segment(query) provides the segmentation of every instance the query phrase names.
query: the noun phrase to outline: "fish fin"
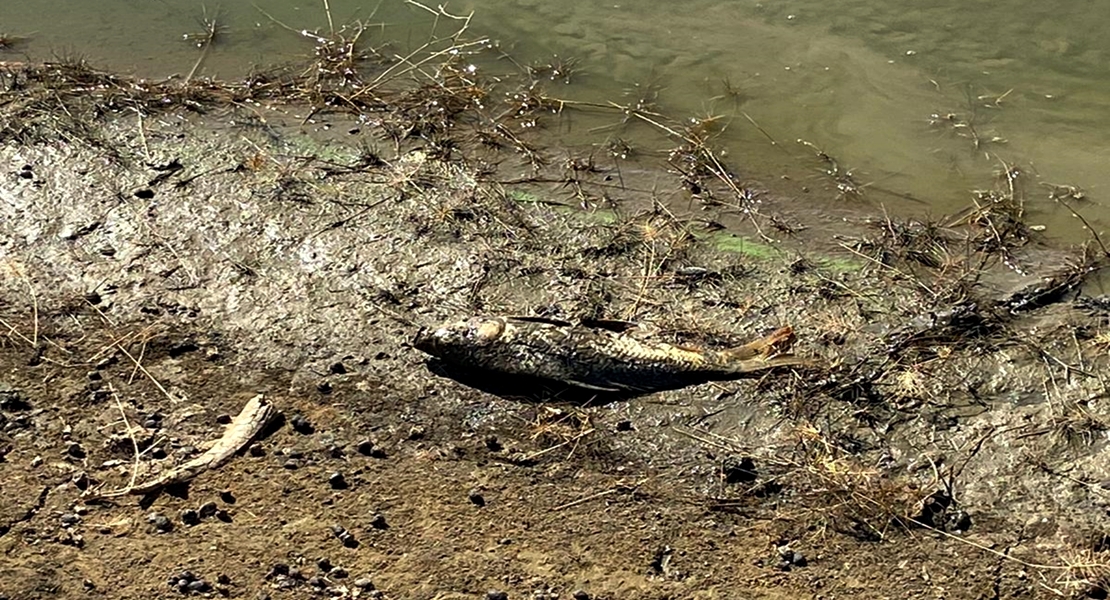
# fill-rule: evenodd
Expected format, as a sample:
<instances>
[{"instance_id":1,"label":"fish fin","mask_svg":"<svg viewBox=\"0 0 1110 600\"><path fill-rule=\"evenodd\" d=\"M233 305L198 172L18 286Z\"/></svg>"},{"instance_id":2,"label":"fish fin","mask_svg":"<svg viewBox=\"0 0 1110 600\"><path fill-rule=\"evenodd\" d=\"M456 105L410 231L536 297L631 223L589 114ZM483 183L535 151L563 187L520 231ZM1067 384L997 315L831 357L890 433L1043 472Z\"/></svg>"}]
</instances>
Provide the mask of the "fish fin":
<instances>
[{"instance_id":1,"label":"fish fin","mask_svg":"<svg viewBox=\"0 0 1110 600\"><path fill-rule=\"evenodd\" d=\"M625 391L621 388L617 387L607 387L584 383L579 381L567 379L564 382L571 385L582 388L602 392L618 392Z\"/></svg>"},{"instance_id":2,"label":"fish fin","mask_svg":"<svg viewBox=\"0 0 1110 600\"><path fill-rule=\"evenodd\" d=\"M581 325L591 328L603 329L618 333L624 333L634 329L639 329L641 325L634 322L619 320L599 319L587 318L580 321Z\"/></svg>"},{"instance_id":3,"label":"fish fin","mask_svg":"<svg viewBox=\"0 0 1110 600\"><path fill-rule=\"evenodd\" d=\"M512 321L545 324L562 327L569 327L573 326L573 323L566 321L544 317L530 316L510 316L505 319Z\"/></svg>"},{"instance_id":4,"label":"fish fin","mask_svg":"<svg viewBox=\"0 0 1110 600\"><path fill-rule=\"evenodd\" d=\"M785 326L765 337L735 348L723 351L729 361L743 361L761 357L765 358L781 354L788 351L796 339L793 328L789 326Z\"/></svg>"},{"instance_id":5,"label":"fish fin","mask_svg":"<svg viewBox=\"0 0 1110 600\"><path fill-rule=\"evenodd\" d=\"M756 373L773 369L790 367L809 368L820 367L820 362L791 354L780 354L775 356L765 357L758 357L736 361L729 365L729 372L739 376L750 373Z\"/></svg>"}]
</instances>

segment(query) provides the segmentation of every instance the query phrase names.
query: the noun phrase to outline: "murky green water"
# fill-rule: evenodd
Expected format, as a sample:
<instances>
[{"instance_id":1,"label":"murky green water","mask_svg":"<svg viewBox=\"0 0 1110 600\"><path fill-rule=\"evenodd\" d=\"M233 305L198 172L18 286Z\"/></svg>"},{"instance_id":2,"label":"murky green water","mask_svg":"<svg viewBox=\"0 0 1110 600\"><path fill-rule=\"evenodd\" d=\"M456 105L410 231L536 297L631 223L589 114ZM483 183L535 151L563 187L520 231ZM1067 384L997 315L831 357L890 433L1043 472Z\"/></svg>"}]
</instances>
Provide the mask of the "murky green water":
<instances>
[{"instance_id":1,"label":"murky green water","mask_svg":"<svg viewBox=\"0 0 1110 600\"><path fill-rule=\"evenodd\" d=\"M538 0L468 1L449 4L453 12L475 11L472 33L491 36L522 63L545 60L554 55L579 59L580 70L571 86L553 91L569 97L624 102L650 85L660 85L659 108L672 115L719 115L730 124L722 140L730 150L732 161L762 180L783 175L817 190L830 186L811 150L795 141L802 138L837 158L867 189L867 199L894 212L940 215L967 205L971 189L989 187L1004 162L1030 173L1028 206L1034 222L1045 224L1058 237L1079 239L1077 220L1049 199L1047 183L1078 186L1087 193L1078 208L1101 227L1110 224L1110 40L1110 12L1091 0L996 0L991 2L883 0L688 0L684 2L633 0L542 2ZM71 2L62 0L0 1L0 30L29 39L1 53L0 59L45 58L53 54L85 56L95 64L151 76L190 72L200 52L181 36L202 31L203 5L187 0ZM231 77L248 69L305 55L313 42L292 30L329 28L321 1L260 0L206 7L225 28L222 41L207 54L202 73ZM335 27L358 19L383 26L366 31L376 39L395 39L400 46L418 44L430 30L430 15L396 0L330 1ZM579 135L599 141L609 134L635 138L638 132L606 129Z\"/></svg>"}]
</instances>

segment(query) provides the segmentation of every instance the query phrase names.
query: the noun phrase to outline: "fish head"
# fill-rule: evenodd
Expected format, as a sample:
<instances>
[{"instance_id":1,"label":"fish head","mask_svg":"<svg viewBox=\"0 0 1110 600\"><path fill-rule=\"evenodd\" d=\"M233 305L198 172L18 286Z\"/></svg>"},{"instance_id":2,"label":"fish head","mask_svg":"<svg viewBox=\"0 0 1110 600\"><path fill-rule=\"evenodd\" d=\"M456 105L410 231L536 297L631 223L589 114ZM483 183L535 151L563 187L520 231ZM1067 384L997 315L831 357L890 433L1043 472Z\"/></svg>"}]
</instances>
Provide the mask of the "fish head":
<instances>
[{"instance_id":1,"label":"fish head","mask_svg":"<svg viewBox=\"0 0 1110 600\"><path fill-rule=\"evenodd\" d=\"M422 328L417 334L413 344L415 348L433 356L447 359L467 355L496 342L505 331L506 325L504 318L473 317L443 325L437 328Z\"/></svg>"}]
</instances>

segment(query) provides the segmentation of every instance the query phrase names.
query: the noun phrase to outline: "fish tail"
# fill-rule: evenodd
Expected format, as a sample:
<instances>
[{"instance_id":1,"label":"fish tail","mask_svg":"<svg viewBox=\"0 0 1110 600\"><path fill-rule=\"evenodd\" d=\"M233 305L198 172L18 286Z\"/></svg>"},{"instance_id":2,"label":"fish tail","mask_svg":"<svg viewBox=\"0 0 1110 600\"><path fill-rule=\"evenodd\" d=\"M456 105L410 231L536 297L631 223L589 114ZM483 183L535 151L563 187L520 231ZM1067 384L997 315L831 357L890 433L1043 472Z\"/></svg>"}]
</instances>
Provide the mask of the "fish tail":
<instances>
[{"instance_id":1,"label":"fish tail","mask_svg":"<svg viewBox=\"0 0 1110 600\"><path fill-rule=\"evenodd\" d=\"M755 359L767 359L771 357L787 354L796 339L793 328L789 326L785 326L762 338L741 346L723 351L724 359L729 363L745 361Z\"/></svg>"}]
</instances>

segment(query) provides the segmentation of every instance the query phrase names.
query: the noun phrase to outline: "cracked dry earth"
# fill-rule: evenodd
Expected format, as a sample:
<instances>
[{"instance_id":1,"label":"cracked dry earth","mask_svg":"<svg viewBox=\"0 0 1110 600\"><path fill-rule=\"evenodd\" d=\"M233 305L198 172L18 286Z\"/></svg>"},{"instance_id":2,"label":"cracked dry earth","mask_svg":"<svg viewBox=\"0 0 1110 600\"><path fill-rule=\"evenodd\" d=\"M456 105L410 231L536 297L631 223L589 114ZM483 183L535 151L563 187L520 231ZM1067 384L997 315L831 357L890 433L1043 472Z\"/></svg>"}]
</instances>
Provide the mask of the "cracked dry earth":
<instances>
[{"instance_id":1,"label":"cracked dry earth","mask_svg":"<svg viewBox=\"0 0 1110 600\"><path fill-rule=\"evenodd\" d=\"M1104 369L1108 303L1075 292L1005 305L1044 281L1042 266L1065 264L1071 255L1031 244L1017 253L1032 275L984 277L976 292L990 314L923 300L921 286L869 264L831 269L817 238L785 240L771 256L757 257L709 244L694 220L616 206L609 212L575 212L551 205L504 193L456 163L439 163L411 150L374 167L335 173L348 145L319 140L308 159L303 133L272 137L166 115L139 139L130 124L109 123L103 132L127 160L105 159L95 148L64 143L0 147L0 318L0 595L9 598L267 597L721 599L1098 597L1107 547ZM736 345L789 322L801 335L796 348L834 365L826 382L786 374L756 381L716 383L634 398L582 398L537 385L512 393L490 393L488 382L460 382L408 346L416 327L474 313L623 318L651 322L681 341ZM226 465L148 496L93 497L153 477L200 454L254 395L263 394L284 417ZM860 237L870 231L866 215L834 226ZM822 232L834 227L818 214L794 213ZM714 215L741 236L743 221Z\"/></svg>"}]
</instances>

